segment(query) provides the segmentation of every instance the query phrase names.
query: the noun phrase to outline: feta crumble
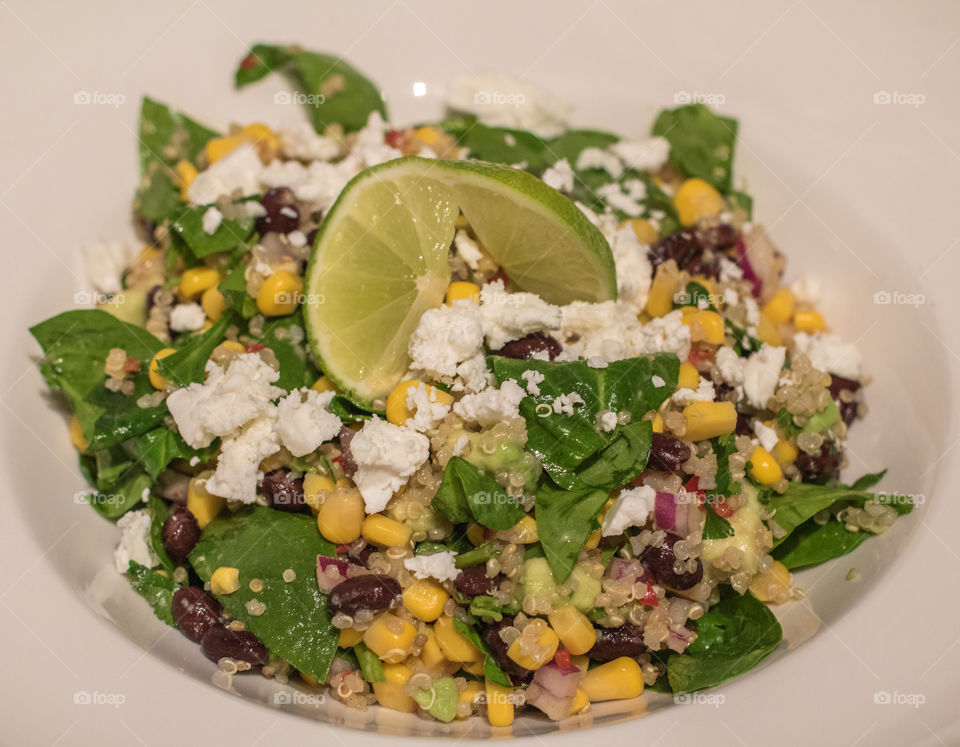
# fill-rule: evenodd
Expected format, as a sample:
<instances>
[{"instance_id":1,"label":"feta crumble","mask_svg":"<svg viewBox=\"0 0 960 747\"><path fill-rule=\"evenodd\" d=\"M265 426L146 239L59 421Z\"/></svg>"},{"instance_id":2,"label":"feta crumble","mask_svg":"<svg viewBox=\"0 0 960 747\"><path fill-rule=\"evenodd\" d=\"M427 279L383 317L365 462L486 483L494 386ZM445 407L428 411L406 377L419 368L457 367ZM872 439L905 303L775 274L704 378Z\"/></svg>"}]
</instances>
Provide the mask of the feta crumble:
<instances>
[{"instance_id":1,"label":"feta crumble","mask_svg":"<svg viewBox=\"0 0 960 747\"><path fill-rule=\"evenodd\" d=\"M646 171L655 172L659 170L666 164L669 154L670 146L668 141L661 137L651 137L642 141L635 141L623 140L609 146L609 150L618 156L627 167L639 171Z\"/></svg>"},{"instance_id":2,"label":"feta crumble","mask_svg":"<svg viewBox=\"0 0 960 747\"><path fill-rule=\"evenodd\" d=\"M202 229L205 234L212 235L218 230L223 220L223 214L215 207L209 207L203 214L201 221Z\"/></svg>"},{"instance_id":3,"label":"feta crumble","mask_svg":"<svg viewBox=\"0 0 960 747\"><path fill-rule=\"evenodd\" d=\"M484 335L490 348L496 350L502 347L508 342L521 338L534 332L549 331L557 331L561 328L562 316L560 308L544 301L537 295L525 292L507 293L503 282L499 280L482 286L479 310Z\"/></svg>"},{"instance_id":4,"label":"feta crumble","mask_svg":"<svg viewBox=\"0 0 960 747\"><path fill-rule=\"evenodd\" d=\"M543 138L550 138L561 134L566 129L566 120L571 110L569 102L538 87L503 75L491 74L462 76L454 81L448 101L452 109L476 115L481 122L488 125L529 130Z\"/></svg>"},{"instance_id":5,"label":"feta crumble","mask_svg":"<svg viewBox=\"0 0 960 747\"><path fill-rule=\"evenodd\" d=\"M202 328L206 321L206 315L199 303L192 302L190 303L182 303L174 306L170 314L169 323L171 329L176 332L196 331Z\"/></svg>"},{"instance_id":6,"label":"feta crumble","mask_svg":"<svg viewBox=\"0 0 960 747\"><path fill-rule=\"evenodd\" d=\"M601 169L605 171L615 180L620 178L623 173L623 165L619 157L615 154L607 150L595 147L589 147L583 149L578 156L576 164L576 170L581 171L591 169Z\"/></svg>"},{"instance_id":7,"label":"feta crumble","mask_svg":"<svg viewBox=\"0 0 960 747\"><path fill-rule=\"evenodd\" d=\"M475 394L467 394L454 404L454 412L465 420L477 423L482 426L490 426L502 421L508 420L519 416L519 404L526 395L524 391L514 379L503 381L499 389L491 387Z\"/></svg>"},{"instance_id":8,"label":"feta crumble","mask_svg":"<svg viewBox=\"0 0 960 747\"><path fill-rule=\"evenodd\" d=\"M716 393L712 382L705 377L701 377L697 389L683 388L678 389L672 396L673 401L679 405L685 406L698 401L709 402L714 400Z\"/></svg>"},{"instance_id":9,"label":"feta crumble","mask_svg":"<svg viewBox=\"0 0 960 747\"><path fill-rule=\"evenodd\" d=\"M644 525L654 508L656 494L653 488L648 485L622 491L605 515L601 530L602 536L616 536L622 534L628 527L635 526L639 527Z\"/></svg>"},{"instance_id":10,"label":"feta crumble","mask_svg":"<svg viewBox=\"0 0 960 747\"><path fill-rule=\"evenodd\" d=\"M665 380L661 377L657 375L653 375L651 378L651 382L655 388L661 388L666 385Z\"/></svg>"},{"instance_id":11,"label":"feta crumble","mask_svg":"<svg viewBox=\"0 0 960 747\"><path fill-rule=\"evenodd\" d=\"M230 195L238 189L242 195L256 194L259 190L260 175L263 168L256 148L248 143L243 143L203 171L199 173L190 186L187 196L191 204L200 205L213 203L221 196Z\"/></svg>"},{"instance_id":12,"label":"feta crumble","mask_svg":"<svg viewBox=\"0 0 960 747\"><path fill-rule=\"evenodd\" d=\"M599 424L601 429L605 432L611 432L618 426L618 418L617 413L606 409L599 414Z\"/></svg>"},{"instance_id":13,"label":"feta crumble","mask_svg":"<svg viewBox=\"0 0 960 747\"><path fill-rule=\"evenodd\" d=\"M117 571L124 575L128 570L130 561L134 561L150 569L159 564L159 559L153 551L149 539L151 520L149 508L126 512L117 522L117 526L121 531L121 537L118 545L114 553L114 560Z\"/></svg>"},{"instance_id":14,"label":"feta crumble","mask_svg":"<svg viewBox=\"0 0 960 747\"><path fill-rule=\"evenodd\" d=\"M761 409L766 407L768 401L774 394L785 359L786 349L782 347L773 347L765 343L760 350L749 357L744 364L744 377L743 388L748 402L753 406Z\"/></svg>"},{"instance_id":15,"label":"feta crumble","mask_svg":"<svg viewBox=\"0 0 960 747\"><path fill-rule=\"evenodd\" d=\"M101 242L87 245L82 248L83 268L87 283L100 293L105 294L119 293L123 288L122 276L132 259L131 249L126 244L115 242Z\"/></svg>"},{"instance_id":16,"label":"feta crumble","mask_svg":"<svg viewBox=\"0 0 960 747\"><path fill-rule=\"evenodd\" d=\"M544 374L534 369L530 369L523 372L521 376L525 383L527 392L533 396L540 396L540 391L539 384L543 382L545 378Z\"/></svg>"},{"instance_id":17,"label":"feta crumble","mask_svg":"<svg viewBox=\"0 0 960 747\"><path fill-rule=\"evenodd\" d=\"M717 351L715 357L715 364L717 372L722 382L733 387L737 387L743 384L744 380L744 367L745 361L737 355L736 351L729 347L720 347Z\"/></svg>"},{"instance_id":18,"label":"feta crumble","mask_svg":"<svg viewBox=\"0 0 960 747\"><path fill-rule=\"evenodd\" d=\"M577 392L571 392L566 394L561 394L555 397L552 402L553 411L557 414L563 414L570 415L574 414L577 405L585 404L583 399Z\"/></svg>"},{"instance_id":19,"label":"feta crumble","mask_svg":"<svg viewBox=\"0 0 960 747\"><path fill-rule=\"evenodd\" d=\"M435 428L444 419L451 409L450 405L444 402L438 401L437 389L433 387L429 388L421 381L416 387L412 387L407 391L406 404L407 408L413 413L412 417L407 419L405 425L415 431L422 432Z\"/></svg>"},{"instance_id":20,"label":"feta crumble","mask_svg":"<svg viewBox=\"0 0 960 747\"><path fill-rule=\"evenodd\" d=\"M777 432L772 428L759 421L755 421L753 427L754 432L762 448L769 452L773 450L779 440Z\"/></svg>"},{"instance_id":21,"label":"feta crumble","mask_svg":"<svg viewBox=\"0 0 960 747\"><path fill-rule=\"evenodd\" d=\"M261 474L259 467L261 462L279 451L281 447L280 439L275 431L276 408L272 407L267 413L257 418L244 427L237 436L222 438L221 449L214 475L207 481L206 488L211 494L249 504L256 501L258 484Z\"/></svg>"},{"instance_id":22,"label":"feta crumble","mask_svg":"<svg viewBox=\"0 0 960 747\"><path fill-rule=\"evenodd\" d=\"M395 492L405 485L409 479L429 457L429 441L426 436L404 427L397 426L381 419L374 419L366 422L350 443L350 449L358 468L353 479L365 502L365 509L368 514L377 513L385 508Z\"/></svg>"},{"instance_id":23,"label":"feta crumble","mask_svg":"<svg viewBox=\"0 0 960 747\"><path fill-rule=\"evenodd\" d=\"M433 578L442 581L454 581L462 571L456 568L455 562L457 553L453 551L442 551L429 554L415 556L404 560L404 567L419 579Z\"/></svg>"},{"instance_id":24,"label":"feta crumble","mask_svg":"<svg viewBox=\"0 0 960 747\"><path fill-rule=\"evenodd\" d=\"M807 356L815 369L850 379L857 379L861 373L861 354L854 344L844 342L840 336L834 333L829 333L810 335L804 332L798 332L793 339L795 351Z\"/></svg>"},{"instance_id":25,"label":"feta crumble","mask_svg":"<svg viewBox=\"0 0 960 747\"><path fill-rule=\"evenodd\" d=\"M546 169L541 176L541 179L549 186L568 195L574 189L574 172L569 162L566 158L562 158Z\"/></svg>"},{"instance_id":26,"label":"feta crumble","mask_svg":"<svg viewBox=\"0 0 960 747\"><path fill-rule=\"evenodd\" d=\"M282 443L294 457L301 457L313 452L323 443L335 437L342 427L341 419L329 411L329 405L335 394L333 391L319 392L305 388L300 390L295 390L278 402L277 409L277 418L276 431Z\"/></svg>"},{"instance_id":27,"label":"feta crumble","mask_svg":"<svg viewBox=\"0 0 960 747\"><path fill-rule=\"evenodd\" d=\"M454 238L454 246L457 252L469 268L475 271L479 269L479 263L483 256L478 244L464 229L458 229Z\"/></svg>"},{"instance_id":28,"label":"feta crumble","mask_svg":"<svg viewBox=\"0 0 960 747\"><path fill-rule=\"evenodd\" d=\"M423 372L436 381L456 376L460 365L482 354L484 333L479 310L471 301L428 310L422 315L417 327L411 336L408 351L411 358L411 369Z\"/></svg>"}]
</instances>

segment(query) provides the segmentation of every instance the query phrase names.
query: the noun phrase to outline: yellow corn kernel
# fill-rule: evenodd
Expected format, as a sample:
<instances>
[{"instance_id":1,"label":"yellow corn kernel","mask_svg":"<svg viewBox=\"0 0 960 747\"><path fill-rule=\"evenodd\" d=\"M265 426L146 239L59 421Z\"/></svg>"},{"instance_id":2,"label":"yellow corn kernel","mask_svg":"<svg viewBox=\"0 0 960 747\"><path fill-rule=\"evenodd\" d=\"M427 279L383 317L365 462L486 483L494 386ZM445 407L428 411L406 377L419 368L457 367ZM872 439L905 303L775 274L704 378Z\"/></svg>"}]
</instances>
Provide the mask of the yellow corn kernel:
<instances>
[{"instance_id":1,"label":"yellow corn kernel","mask_svg":"<svg viewBox=\"0 0 960 747\"><path fill-rule=\"evenodd\" d=\"M328 391L337 391L337 387L327 376L323 375L318 378L311 388L315 391L322 393Z\"/></svg>"},{"instance_id":2,"label":"yellow corn kernel","mask_svg":"<svg viewBox=\"0 0 960 747\"><path fill-rule=\"evenodd\" d=\"M475 546L479 546L485 543L486 531L484 527L475 523L469 523L466 532L469 541Z\"/></svg>"},{"instance_id":3,"label":"yellow corn kernel","mask_svg":"<svg viewBox=\"0 0 960 747\"><path fill-rule=\"evenodd\" d=\"M476 661L463 663L457 666L468 673L479 677L484 675L484 663L481 659Z\"/></svg>"},{"instance_id":4,"label":"yellow corn kernel","mask_svg":"<svg viewBox=\"0 0 960 747\"><path fill-rule=\"evenodd\" d=\"M679 370L677 388L687 388L695 390L699 387L700 373L691 363L685 362L680 365Z\"/></svg>"},{"instance_id":5,"label":"yellow corn kernel","mask_svg":"<svg viewBox=\"0 0 960 747\"><path fill-rule=\"evenodd\" d=\"M325 494L322 500L318 500L317 525L322 537L335 544L350 544L359 538L363 529L365 513L365 504L357 488L341 488ZM315 495L319 493L320 486L316 484L310 486ZM310 505L306 497L306 479L304 485L305 501Z\"/></svg>"},{"instance_id":6,"label":"yellow corn kernel","mask_svg":"<svg viewBox=\"0 0 960 747\"><path fill-rule=\"evenodd\" d=\"M404 692L403 687L412 675L412 669L404 664L398 663L387 663L383 666L385 681L373 683L372 687L380 705L390 709L408 713L416 712L418 706L414 700Z\"/></svg>"},{"instance_id":7,"label":"yellow corn kernel","mask_svg":"<svg viewBox=\"0 0 960 747\"><path fill-rule=\"evenodd\" d=\"M522 650L522 638L515 639L508 648L507 653L508 657L525 669L536 670L553 658L559 645L559 638L550 626L546 625L535 643L540 649L537 655L532 655L528 652Z\"/></svg>"},{"instance_id":8,"label":"yellow corn kernel","mask_svg":"<svg viewBox=\"0 0 960 747\"><path fill-rule=\"evenodd\" d=\"M513 527L507 531L515 537L514 542L518 544L531 544L539 541L538 529L534 517L526 515Z\"/></svg>"},{"instance_id":9,"label":"yellow corn kernel","mask_svg":"<svg viewBox=\"0 0 960 747\"><path fill-rule=\"evenodd\" d=\"M427 126L423 126L415 130L413 134L419 141L429 146L435 144L439 141L440 135L439 131L435 128Z\"/></svg>"},{"instance_id":10,"label":"yellow corn kernel","mask_svg":"<svg viewBox=\"0 0 960 747\"><path fill-rule=\"evenodd\" d=\"M148 376L151 383L156 390L165 390L168 381L159 373L158 361L171 355L178 351L173 348L164 348L157 352L152 359L148 367Z\"/></svg>"},{"instance_id":11,"label":"yellow corn kernel","mask_svg":"<svg viewBox=\"0 0 960 747\"><path fill-rule=\"evenodd\" d=\"M217 138L213 138L206 143L204 147L204 151L207 161L211 165L224 157L234 150L249 141L241 135L233 135Z\"/></svg>"},{"instance_id":12,"label":"yellow corn kernel","mask_svg":"<svg viewBox=\"0 0 960 747\"><path fill-rule=\"evenodd\" d=\"M343 628L345 629L340 629L338 642L338 646L345 649L353 647L363 639L364 632L353 628Z\"/></svg>"},{"instance_id":13,"label":"yellow corn kernel","mask_svg":"<svg viewBox=\"0 0 960 747\"><path fill-rule=\"evenodd\" d=\"M215 269L207 267L197 267L186 270L182 275L179 286L179 291L182 298L186 300L191 300L197 298L206 290L217 285L220 280L220 275Z\"/></svg>"},{"instance_id":14,"label":"yellow corn kernel","mask_svg":"<svg viewBox=\"0 0 960 747\"><path fill-rule=\"evenodd\" d=\"M719 345L724 342L725 333L724 320L718 313L710 310L698 310L689 323L692 342L705 342L710 344Z\"/></svg>"},{"instance_id":15,"label":"yellow corn kernel","mask_svg":"<svg viewBox=\"0 0 960 747\"><path fill-rule=\"evenodd\" d=\"M399 663L409 656L409 650L417 634L416 628L409 622L390 613L385 613L374 622L363 634L363 641L381 660L392 663Z\"/></svg>"},{"instance_id":16,"label":"yellow corn kernel","mask_svg":"<svg viewBox=\"0 0 960 747\"><path fill-rule=\"evenodd\" d=\"M373 514L366 517L363 522L361 534L367 541L382 547L405 546L411 538L412 530L401 523L380 514Z\"/></svg>"},{"instance_id":17,"label":"yellow corn kernel","mask_svg":"<svg viewBox=\"0 0 960 747\"><path fill-rule=\"evenodd\" d=\"M750 458L750 474L756 481L765 486L771 486L780 481L783 477L782 469L778 463L770 453L761 447L757 446L753 451Z\"/></svg>"},{"instance_id":18,"label":"yellow corn kernel","mask_svg":"<svg viewBox=\"0 0 960 747\"><path fill-rule=\"evenodd\" d=\"M789 288L783 287L778 290L762 308L762 312L775 324L785 324L790 321L793 314L795 299L793 292Z\"/></svg>"},{"instance_id":19,"label":"yellow corn kernel","mask_svg":"<svg viewBox=\"0 0 960 747\"><path fill-rule=\"evenodd\" d=\"M630 227L638 241L643 244L649 245L654 243L659 239L659 234L657 230L649 220L643 219L632 219L625 222L624 225Z\"/></svg>"},{"instance_id":20,"label":"yellow corn kernel","mask_svg":"<svg viewBox=\"0 0 960 747\"><path fill-rule=\"evenodd\" d=\"M309 675L301 671L298 671L298 674L305 683L311 687L317 688L321 686L321 683L317 680Z\"/></svg>"},{"instance_id":21,"label":"yellow corn kernel","mask_svg":"<svg viewBox=\"0 0 960 747\"><path fill-rule=\"evenodd\" d=\"M513 690L496 684L486 679L485 684L488 720L492 726L510 726L514 720L514 699Z\"/></svg>"},{"instance_id":22,"label":"yellow corn kernel","mask_svg":"<svg viewBox=\"0 0 960 747\"><path fill-rule=\"evenodd\" d=\"M75 448L82 454L87 454L89 445L83 434L81 425L79 419L76 415L71 415L69 422L69 430L71 441Z\"/></svg>"},{"instance_id":23,"label":"yellow corn kernel","mask_svg":"<svg viewBox=\"0 0 960 747\"><path fill-rule=\"evenodd\" d=\"M799 454L798 448L793 440L788 440L780 439L774 447L771 454L778 464L782 465L794 462Z\"/></svg>"},{"instance_id":24,"label":"yellow corn kernel","mask_svg":"<svg viewBox=\"0 0 960 747\"><path fill-rule=\"evenodd\" d=\"M311 472L304 475L303 482L304 497L307 504L316 510L325 502L327 494L333 491L337 486L331 477Z\"/></svg>"},{"instance_id":25,"label":"yellow corn kernel","mask_svg":"<svg viewBox=\"0 0 960 747\"><path fill-rule=\"evenodd\" d=\"M475 283L458 281L450 284L447 291L446 298L446 305L452 305L454 301L464 300L470 300L475 303L479 303L480 295L480 288Z\"/></svg>"},{"instance_id":26,"label":"yellow corn kernel","mask_svg":"<svg viewBox=\"0 0 960 747\"><path fill-rule=\"evenodd\" d=\"M240 354L244 353L246 351L246 347L242 343L231 340L225 340L216 347L210 357L215 357L218 352L223 353L230 352Z\"/></svg>"},{"instance_id":27,"label":"yellow corn kernel","mask_svg":"<svg viewBox=\"0 0 960 747\"><path fill-rule=\"evenodd\" d=\"M225 505L225 499L210 493L206 490L206 482L213 472L205 472L191 479L188 486L187 503L187 508L196 520L200 529L204 528L218 515Z\"/></svg>"},{"instance_id":28,"label":"yellow corn kernel","mask_svg":"<svg viewBox=\"0 0 960 747\"><path fill-rule=\"evenodd\" d=\"M468 703L472 706L478 702L480 694L485 691L483 685L478 681L467 681L465 689L459 693L458 700L459 703ZM469 718L469 716L461 716L458 714L457 719Z\"/></svg>"},{"instance_id":29,"label":"yellow corn kernel","mask_svg":"<svg viewBox=\"0 0 960 747\"><path fill-rule=\"evenodd\" d=\"M271 317L289 315L297 309L302 291L302 280L296 275L285 270L281 270L269 276L264 280L256 299L257 307L263 315Z\"/></svg>"},{"instance_id":30,"label":"yellow corn kernel","mask_svg":"<svg viewBox=\"0 0 960 747\"><path fill-rule=\"evenodd\" d=\"M585 544L584 545L584 549L589 551L594 549L598 546L603 534L601 532L599 529L594 531L589 535Z\"/></svg>"},{"instance_id":31,"label":"yellow corn kernel","mask_svg":"<svg viewBox=\"0 0 960 747\"><path fill-rule=\"evenodd\" d=\"M684 439L692 441L700 441L734 432L738 415L732 402L694 402L684 408L683 413L687 424Z\"/></svg>"},{"instance_id":32,"label":"yellow corn kernel","mask_svg":"<svg viewBox=\"0 0 960 747\"><path fill-rule=\"evenodd\" d=\"M756 335L758 339L772 346L778 347L782 345L782 337L776 324L763 312L760 312L756 330Z\"/></svg>"},{"instance_id":33,"label":"yellow corn kernel","mask_svg":"<svg viewBox=\"0 0 960 747\"><path fill-rule=\"evenodd\" d=\"M749 588L751 592L760 602L780 604L784 603L790 599L791 574L784 564L778 561L774 561L769 570L755 577Z\"/></svg>"},{"instance_id":34,"label":"yellow corn kernel","mask_svg":"<svg viewBox=\"0 0 960 747\"><path fill-rule=\"evenodd\" d=\"M571 654L578 655L584 654L596 644L596 632L589 619L573 606L566 605L548 614L548 618L550 625L557 635L564 646Z\"/></svg>"},{"instance_id":35,"label":"yellow corn kernel","mask_svg":"<svg viewBox=\"0 0 960 747\"><path fill-rule=\"evenodd\" d=\"M691 178L684 181L677 190L674 201L681 224L685 226L692 225L702 218L717 215L725 209L725 204L723 198L715 188L701 178Z\"/></svg>"},{"instance_id":36,"label":"yellow corn kernel","mask_svg":"<svg viewBox=\"0 0 960 747\"><path fill-rule=\"evenodd\" d=\"M279 138L273 130L267 125L263 123L251 123L242 128L240 134L248 142L256 147L261 160L265 163L269 163L276 155L280 147L280 142Z\"/></svg>"},{"instance_id":37,"label":"yellow corn kernel","mask_svg":"<svg viewBox=\"0 0 960 747\"><path fill-rule=\"evenodd\" d=\"M652 429L653 433L664 433L664 428L663 419L660 413L656 413L652 421Z\"/></svg>"},{"instance_id":38,"label":"yellow corn kernel","mask_svg":"<svg viewBox=\"0 0 960 747\"><path fill-rule=\"evenodd\" d=\"M435 670L441 670L448 663L439 644L435 633L432 628L427 627L424 632L427 639L421 651L420 657L423 663L427 668Z\"/></svg>"},{"instance_id":39,"label":"yellow corn kernel","mask_svg":"<svg viewBox=\"0 0 960 747\"><path fill-rule=\"evenodd\" d=\"M201 298L201 305L207 317L210 321L215 322L220 318L227 305L224 297L216 286L212 286L203 291Z\"/></svg>"},{"instance_id":40,"label":"yellow corn kernel","mask_svg":"<svg viewBox=\"0 0 960 747\"><path fill-rule=\"evenodd\" d=\"M175 172L180 189L181 199L186 202L188 198L189 189L198 175L198 170L190 161L182 160L175 165Z\"/></svg>"},{"instance_id":41,"label":"yellow corn kernel","mask_svg":"<svg viewBox=\"0 0 960 747\"><path fill-rule=\"evenodd\" d=\"M662 317L673 309L674 298L679 278L679 272L675 260L670 260L658 266L649 293L645 310L653 317Z\"/></svg>"},{"instance_id":42,"label":"yellow corn kernel","mask_svg":"<svg viewBox=\"0 0 960 747\"><path fill-rule=\"evenodd\" d=\"M422 382L412 378L395 386L388 396L386 406L386 417L389 422L395 425L404 425L409 418L413 417L414 413L408 406L407 401L410 390L418 388ZM451 406L454 398L448 393L433 386L425 385L427 394L430 400L439 402Z\"/></svg>"},{"instance_id":43,"label":"yellow corn kernel","mask_svg":"<svg viewBox=\"0 0 960 747\"><path fill-rule=\"evenodd\" d=\"M464 636L456 629L452 617L443 614L434 624L433 630L439 645L445 657L452 662L467 663L480 660L482 656L481 652Z\"/></svg>"},{"instance_id":44,"label":"yellow corn kernel","mask_svg":"<svg viewBox=\"0 0 960 747\"><path fill-rule=\"evenodd\" d=\"M620 657L588 671L585 675L581 687L591 702L638 697L643 692L644 686L643 674L639 664L633 659L626 657Z\"/></svg>"},{"instance_id":45,"label":"yellow corn kernel","mask_svg":"<svg viewBox=\"0 0 960 747\"><path fill-rule=\"evenodd\" d=\"M825 320L821 313L814 310L798 310L794 312L793 319L794 325L798 331L807 332L823 332L826 328Z\"/></svg>"},{"instance_id":46,"label":"yellow corn kernel","mask_svg":"<svg viewBox=\"0 0 960 747\"><path fill-rule=\"evenodd\" d=\"M585 691L581 688L577 688L571 708L571 715L575 715L581 712L590 705L590 701Z\"/></svg>"},{"instance_id":47,"label":"yellow corn kernel","mask_svg":"<svg viewBox=\"0 0 960 747\"><path fill-rule=\"evenodd\" d=\"M210 590L216 595L225 595L233 593L240 588L239 577L239 569L232 567L222 567L216 569L211 576L210 581Z\"/></svg>"},{"instance_id":48,"label":"yellow corn kernel","mask_svg":"<svg viewBox=\"0 0 960 747\"><path fill-rule=\"evenodd\" d=\"M437 619L442 613L445 602L449 599L449 595L441 585L431 579L418 579L402 593L403 604L417 617L426 622L431 622Z\"/></svg>"}]
</instances>

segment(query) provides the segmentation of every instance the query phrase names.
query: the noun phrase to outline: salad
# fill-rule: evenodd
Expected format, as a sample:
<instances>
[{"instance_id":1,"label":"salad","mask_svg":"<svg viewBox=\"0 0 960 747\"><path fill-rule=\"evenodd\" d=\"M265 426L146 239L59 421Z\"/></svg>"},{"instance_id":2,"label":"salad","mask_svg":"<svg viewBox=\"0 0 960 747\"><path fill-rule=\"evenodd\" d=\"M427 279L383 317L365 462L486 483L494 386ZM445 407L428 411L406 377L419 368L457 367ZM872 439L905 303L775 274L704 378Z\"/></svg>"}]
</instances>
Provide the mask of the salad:
<instances>
[{"instance_id":1,"label":"salad","mask_svg":"<svg viewBox=\"0 0 960 747\"><path fill-rule=\"evenodd\" d=\"M556 100L528 92L522 105L488 89L500 79L461 82L448 118L409 127L391 126L379 88L341 59L291 46L256 45L235 71L238 88L278 71L290 79L312 120L292 129L247 122L219 132L153 99L143 99L139 132L140 181L133 207L144 248L130 258L111 244L90 253L99 308L67 311L33 327L46 380L72 408L69 430L91 490L86 502L120 529L115 564L161 619L198 644L224 680L248 672L326 692L352 708L380 706L443 722L483 715L493 727L509 727L519 709L557 721L585 713L597 702L711 687L749 670L778 648L783 634L771 607L802 596L790 573L848 553L913 508L906 497L872 492L883 472L841 483L847 430L866 413L860 354L819 313L816 281L784 282L785 259L753 217L751 197L735 185L732 169L738 123L697 104L659 112L649 137L630 140L600 130L568 129Z\"/></svg>"}]
</instances>

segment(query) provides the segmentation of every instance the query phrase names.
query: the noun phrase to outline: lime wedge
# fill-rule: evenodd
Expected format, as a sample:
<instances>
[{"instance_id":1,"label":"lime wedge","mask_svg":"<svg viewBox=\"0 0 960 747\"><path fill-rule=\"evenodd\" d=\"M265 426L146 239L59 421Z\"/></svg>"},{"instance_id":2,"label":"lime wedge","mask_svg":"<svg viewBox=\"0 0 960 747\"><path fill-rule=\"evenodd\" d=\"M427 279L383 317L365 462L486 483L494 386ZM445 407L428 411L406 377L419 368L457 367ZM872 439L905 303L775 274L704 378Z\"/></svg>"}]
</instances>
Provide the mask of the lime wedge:
<instances>
[{"instance_id":1,"label":"lime wedge","mask_svg":"<svg viewBox=\"0 0 960 747\"><path fill-rule=\"evenodd\" d=\"M617 297L614 261L605 239L573 203L532 175L504 166L475 161L445 161L409 157L391 161L361 172L348 184L321 225L306 273L304 315L311 349L318 365L347 396L364 406L382 409L385 397L409 367L408 341L424 311L441 305L450 279L448 256L457 217L462 210L483 244L515 285L560 305L574 300L601 301Z\"/></svg>"}]
</instances>

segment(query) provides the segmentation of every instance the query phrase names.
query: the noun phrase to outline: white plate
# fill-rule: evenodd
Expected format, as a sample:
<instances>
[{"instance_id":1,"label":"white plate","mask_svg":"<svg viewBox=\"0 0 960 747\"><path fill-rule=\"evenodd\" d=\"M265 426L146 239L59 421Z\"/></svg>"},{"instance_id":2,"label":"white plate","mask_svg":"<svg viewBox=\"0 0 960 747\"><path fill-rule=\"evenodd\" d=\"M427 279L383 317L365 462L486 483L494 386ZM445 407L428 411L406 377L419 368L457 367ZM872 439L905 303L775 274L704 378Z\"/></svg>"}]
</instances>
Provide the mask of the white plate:
<instances>
[{"instance_id":1,"label":"white plate","mask_svg":"<svg viewBox=\"0 0 960 747\"><path fill-rule=\"evenodd\" d=\"M829 322L861 347L876 383L867 390L872 414L853 431L851 473L890 466L887 487L921 495L922 509L848 558L799 576L809 599L782 612L790 644L757 670L691 705L658 709L645 719L604 727L603 739L687 742L707 738L714 744L946 744L960 741L955 705L960 666L957 638L960 506L949 488L958 478L956 392L960 344L955 287L960 263L955 218L960 168L956 79L960 7L946 2L882 8L869 3L757 2L738 4L735 16L723 4L702 2L643 7L600 0L592 5L490 1L472 5L400 1L333 8L287 1L243 6L199 1L138 6L97 1L49 9L23 1L2 4L0 99L4 108L2 202L3 369L0 379L5 497L0 622L7 674L0 686L5 740L12 744L248 744L321 739L357 745L381 740L372 731L409 732L407 723L354 712L344 717L359 733L247 703L272 696L274 685L255 677L237 679L253 698L228 698L209 684L212 667L195 647L157 622L109 565L116 530L71 498L82 487L61 415L48 403L26 327L69 306L80 289L78 246L102 238L131 238L128 207L135 181L135 133L138 99L145 92L221 127L234 120L293 121L303 114L293 106L274 104L279 79L236 94L230 87L233 66L252 41L286 40L342 54L384 86L397 123L429 118L453 75L479 71L506 72L547 87L575 102L577 122L643 135L657 108L703 95L742 121L738 173L757 200L757 212L790 259L789 274L815 270L827 281ZM542 740L575 744L590 736L568 731ZM513 732L522 737L543 722L520 721ZM655 697L614 711L656 706ZM862 573L859 582L843 580L851 566ZM411 95L417 81L426 83L427 96ZM920 294L916 307L895 294Z\"/></svg>"}]
</instances>

